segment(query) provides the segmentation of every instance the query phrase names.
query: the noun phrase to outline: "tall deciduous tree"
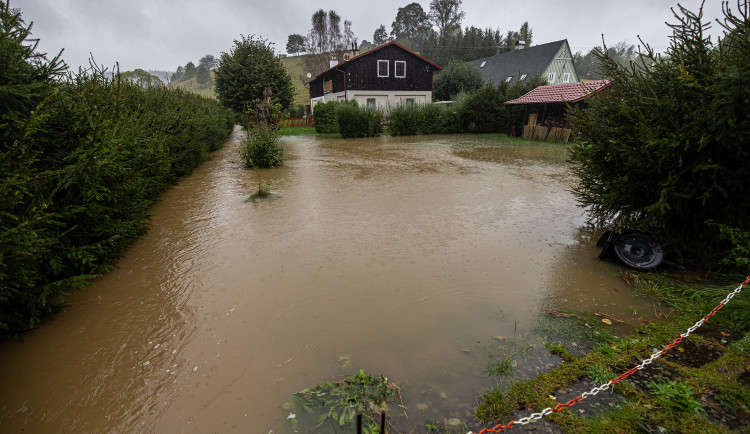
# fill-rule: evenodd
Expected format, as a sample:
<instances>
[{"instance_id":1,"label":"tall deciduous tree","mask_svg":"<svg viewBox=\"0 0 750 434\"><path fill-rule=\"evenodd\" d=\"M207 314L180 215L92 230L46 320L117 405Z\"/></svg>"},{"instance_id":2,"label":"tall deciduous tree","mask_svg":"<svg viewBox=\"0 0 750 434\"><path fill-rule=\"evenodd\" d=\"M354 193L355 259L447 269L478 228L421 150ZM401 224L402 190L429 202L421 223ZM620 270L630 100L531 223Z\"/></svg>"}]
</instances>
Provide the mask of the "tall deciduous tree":
<instances>
[{"instance_id":1,"label":"tall deciduous tree","mask_svg":"<svg viewBox=\"0 0 750 434\"><path fill-rule=\"evenodd\" d=\"M297 54L301 53L305 51L305 43L306 43L305 39L302 35L298 34L292 34L288 36L288 40L286 46L286 50L288 54Z\"/></svg>"},{"instance_id":2,"label":"tall deciduous tree","mask_svg":"<svg viewBox=\"0 0 750 434\"><path fill-rule=\"evenodd\" d=\"M461 10L462 0L432 0L430 4L430 17L437 28L440 36L443 40L461 28L461 23L466 14Z\"/></svg>"},{"instance_id":3,"label":"tall deciduous tree","mask_svg":"<svg viewBox=\"0 0 750 434\"><path fill-rule=\"evenodd\" d=\"M447 64L434 79L434 87L433 100L438 101L452 100L454 96L461 92L465 92L469 93L478 89L482 86L483 82L482 73L476 68L460 60L453 60Z\"/></svg>"},{"instance_id":4,"label":"tall deciduous tree","mask_svg":"<svg viewBox=\"0 0 750 434\"><path fill-rule=\"evenodd\" d=\"M430 18L419 3L415 2L401 8L399 8L396 17L391 26L391 36L397 40L407 40L414 49L420 47L431 31Z\"/></svg>"},{"instance_id":5,"label":"tall deciduous tree","mask_svg":"<svg viewBox=\"0 0 750 434\"><path fill-rule=\"evenodd\" d=\"M634 228L650 232L670 254L708 266L725 255L730 247L721 243L718 230L706 222L710 220L745 233L750 232L750 165L746 164L750 139L750 67L750 13L747 2L740 5L740 15L736 16L725 5L725 34L714 43L705 34L707 27L700 15L681 8L676 14L670 46L662 57L647 46L643 55L644 64L622 65L606 51L598 53L603 75L612 78L607 97L593 99L588 110L575 111L572 122L580 137L571 148L571 162L579 180L574 192L580 204L586 208L594 222L619 228Z\"/></svg>"},{"instance_id":6,"label":"tall deciduous tree","mask_svg":"<svg viewBox=\"0 0 750 434\"><path fill-rule=\"evenodd\" d=\"M242 112L244 103L261 99L265 88L270 87L273 93L273 102L279 104L283 107L287 107L293 102L294 90L290 76L279 58L275 55L271 44L265 39L261 39L251 35L234 41L234 47L228 52L222 53L219 61L219 65L215 71L215 91L219 100L224 106L232 109L238 113Z\"/></svg>"},{"instance_id":7,"label":"tall deciduous tree","mask_svg":"<svg viewBox=\"0 0 750 434\"><path fill-rule=\"evenodd\" d=\"M205 69L210 71L216 67L218 63L214 55L208 54L204 55L199 61L199 67L201 66L205 67Z\"/></svg>"}]
</instances>

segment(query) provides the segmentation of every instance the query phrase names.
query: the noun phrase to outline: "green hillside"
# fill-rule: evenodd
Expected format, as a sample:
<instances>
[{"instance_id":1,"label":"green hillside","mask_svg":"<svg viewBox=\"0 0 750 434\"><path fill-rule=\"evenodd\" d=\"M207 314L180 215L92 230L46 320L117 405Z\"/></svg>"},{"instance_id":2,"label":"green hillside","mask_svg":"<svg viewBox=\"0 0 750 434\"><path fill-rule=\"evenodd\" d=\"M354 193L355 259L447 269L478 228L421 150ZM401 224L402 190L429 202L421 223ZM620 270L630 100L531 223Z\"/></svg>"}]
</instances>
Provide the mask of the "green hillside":
<instances>
[{"instance_id":1,"label":"green hillside","mask_svg":"<svg viewBox=\"0 0 750 434\"><path fill-rule=\"evenodd\" d=\"M171 83L170 86L174 88L179 88L187 91L193 93L209 98L216 99L216 96L214 92L214 83L213 81L214 73L215 72L211 71L212 81L205 85L201 85L198 83L196 78L192 78L184 80L179 80Z\"/></svg>"},{"instance_id":2,"label":"green hillside","mask_svg":"<svg viewBox=\"0 0 750 434\"><path fill-rule=\"evenodd\" d=\"M309 91L305 84L307 80L305 69L305 55L300 56L281 58L283 64L291 76L295 91L294 104L305 105L309 105Z\"/></svg>"},{"instance_id":3,"label":"green hillside","mask_svg":"<svg viewBox=\"0 0 750 434\"><path fill-rule=\"evenodd\" d=\"M305 56L297 56L293 57L288 57L281 59L283 64L291 76L293 85L295 89L295 95L294 104L299 105L309 105L309 92L305 84L307 80L305 69ZM183 89L196 94L216 99L213 81L205 86L199 85L195 77L190 79L171 82L171 86ZM212 79L215 71L211 71Z\"/></svg>"}]
</instances>

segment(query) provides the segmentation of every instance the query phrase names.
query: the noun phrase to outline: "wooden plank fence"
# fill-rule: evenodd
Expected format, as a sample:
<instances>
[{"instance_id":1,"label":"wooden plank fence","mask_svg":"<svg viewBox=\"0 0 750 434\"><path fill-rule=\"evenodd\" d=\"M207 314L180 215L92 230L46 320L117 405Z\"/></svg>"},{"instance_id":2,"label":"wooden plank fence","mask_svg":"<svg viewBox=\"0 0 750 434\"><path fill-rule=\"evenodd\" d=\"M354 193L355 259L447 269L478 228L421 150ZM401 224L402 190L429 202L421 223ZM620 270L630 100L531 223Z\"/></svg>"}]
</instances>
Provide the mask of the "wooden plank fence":
<instances>
[{"instance_id":1,"label":"wooden plank fence","mask_svg":"<svg viewBox=\"0 0 750 434\"><path fill-rule=\"evenodd\" d=\"M314 125L313 117L300 117L296 118L287 118L282 121L282 126L287 127L313 127Z\"/></svg>"}]
</instances>

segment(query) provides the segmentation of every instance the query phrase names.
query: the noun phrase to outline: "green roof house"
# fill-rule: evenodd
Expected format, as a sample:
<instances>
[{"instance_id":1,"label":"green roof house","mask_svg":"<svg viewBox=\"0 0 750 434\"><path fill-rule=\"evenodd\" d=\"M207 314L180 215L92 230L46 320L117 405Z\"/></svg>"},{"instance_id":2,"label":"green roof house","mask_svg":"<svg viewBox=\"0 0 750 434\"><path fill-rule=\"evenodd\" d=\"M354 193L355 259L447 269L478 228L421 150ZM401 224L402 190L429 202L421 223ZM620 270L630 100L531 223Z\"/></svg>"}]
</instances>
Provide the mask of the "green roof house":
<instances>
[{"instance_id":1,"label":"green roof house","mask_svg":"<svg viewBox=\"0 0 750 434\"><path fill-rule=\"evenodd\" d=\"M502 82L506 82L512 85L518 82L527 82L537 75L547 79L548 84L557 84L578 82L579 78L572 59L572 54L568 42L564 40L524 48L521 40L515 50L497 55L474 60L466 63L477 68L482 72L485 82L490 82L496 85Z\"/></svg>"}]
</instances>

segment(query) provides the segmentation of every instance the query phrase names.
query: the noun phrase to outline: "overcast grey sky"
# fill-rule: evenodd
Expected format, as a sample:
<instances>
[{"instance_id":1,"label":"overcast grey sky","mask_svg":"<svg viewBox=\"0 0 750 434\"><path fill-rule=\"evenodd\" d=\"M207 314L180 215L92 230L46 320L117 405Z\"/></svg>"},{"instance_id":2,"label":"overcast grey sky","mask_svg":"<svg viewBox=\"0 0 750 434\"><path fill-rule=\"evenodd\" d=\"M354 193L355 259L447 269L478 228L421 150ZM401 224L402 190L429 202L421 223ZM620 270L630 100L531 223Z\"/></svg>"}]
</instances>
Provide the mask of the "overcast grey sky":
<instances>
[{"instance_id":1,"label":"overcast grey sky","mask_svg":"<svg viewBox=\"0 0 750 434\"><path fill-rule=\"evenodd\" d=\"M172 71L190 61L196 62L206 53L218 57L221 52L229 51L240 34L261 36L275 43L276 52L284 52L288 35L297 33L305 35L311 26L310 17L316 9L335 10L345 19L351 20L358 40L372 40L373 33L380 24L384 24L389 32L398 9L409 4L409 0L348 1L330 0L316 2L292 0L38 0L11 0L11 7L21 8L25 21L34 23L32 35L40 39L40 50L51 55L64 48L63 59L73 68L87 64L91 52L97 63L110 67L119 61L121 71L139 68ZM533 30L533 44L539 44L567 38L573 51L586 52L601 42L602 33L606 44L611 45L623 40L636 44L638 35L655 48L661 51L668 46L670 30L664 23L675 21L669 8L677 6L677 0L529 0L512 2L500 0L464 0L462 7L466 15L462 26L499 28L504 34L507 30L518 30L525 20ZM706 0L703 15L712 19L721 16L721 0ZM682 0L680 4L696 12L701 0ZM429 0L420 0L423 10L429 11ZM714 23L711 34L718 35L719 27Z\"/></svg>"}]
</instances>

